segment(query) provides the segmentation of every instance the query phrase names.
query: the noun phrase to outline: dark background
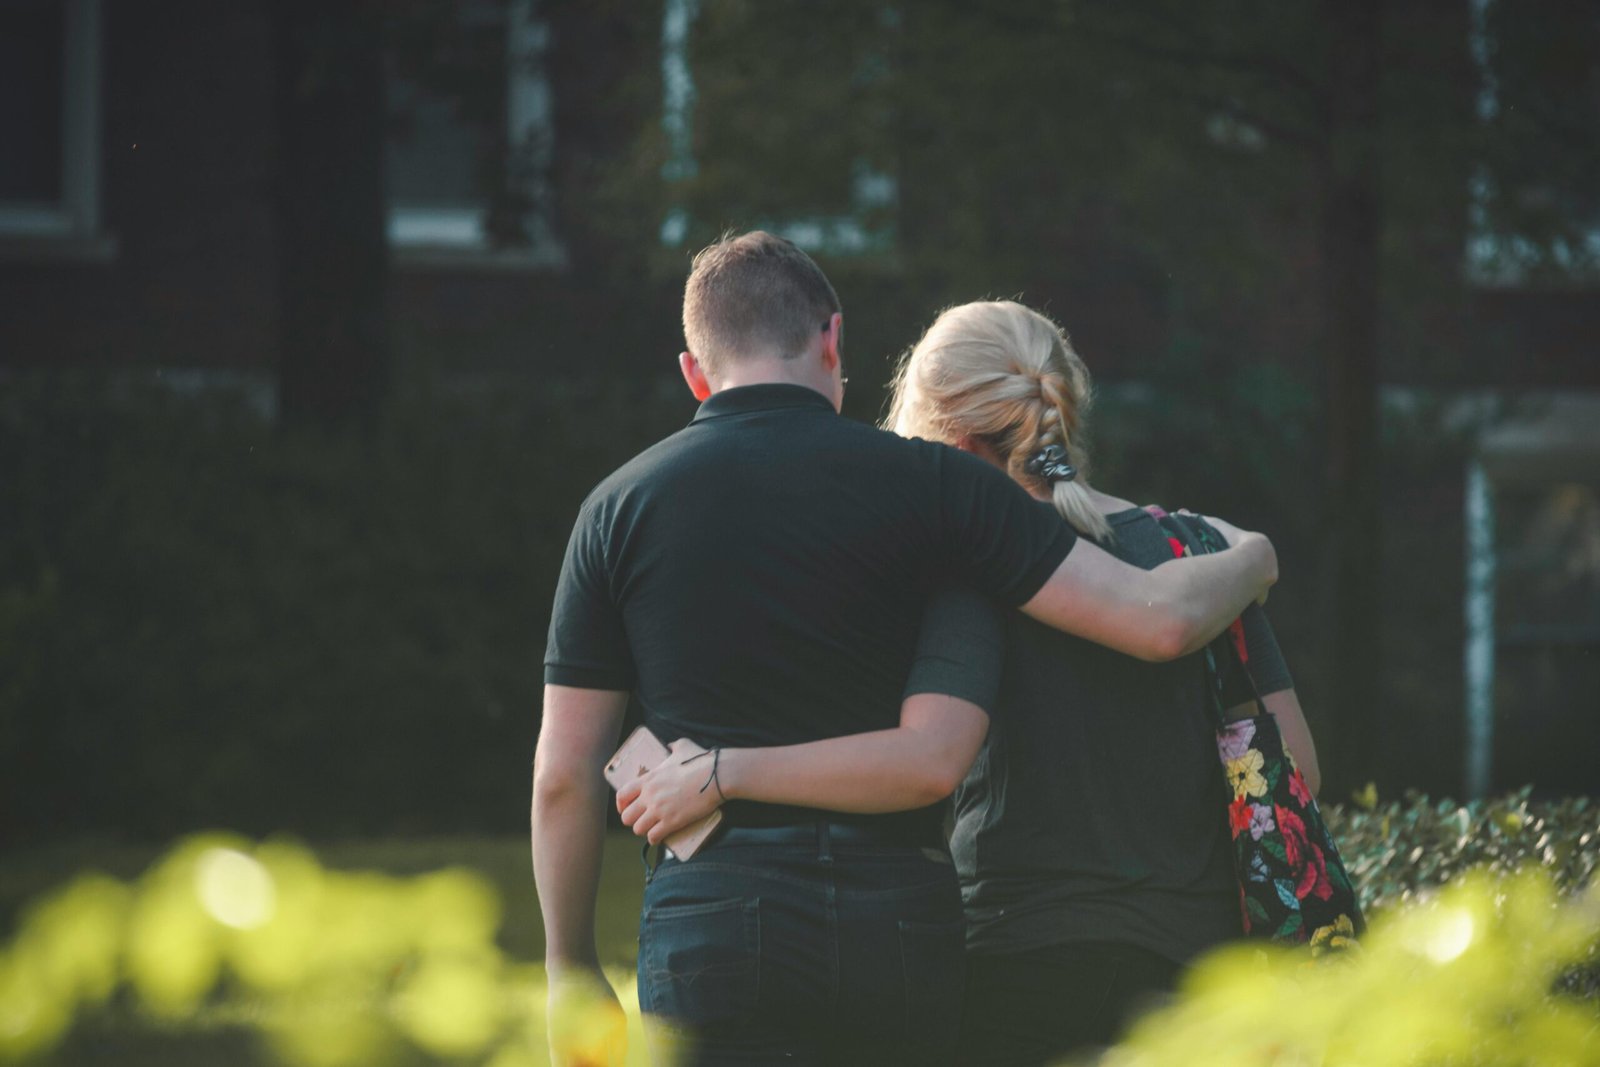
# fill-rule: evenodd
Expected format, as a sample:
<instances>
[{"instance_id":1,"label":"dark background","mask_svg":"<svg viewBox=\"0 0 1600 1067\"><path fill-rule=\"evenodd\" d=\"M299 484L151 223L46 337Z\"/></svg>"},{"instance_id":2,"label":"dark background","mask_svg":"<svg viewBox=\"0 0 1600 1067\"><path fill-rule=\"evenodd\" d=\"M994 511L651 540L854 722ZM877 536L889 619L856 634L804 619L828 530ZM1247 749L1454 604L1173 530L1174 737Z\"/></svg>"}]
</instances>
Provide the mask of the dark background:
<instances>
[{"instance_id":1,"label":"dark background","mask_svg":"<svg viewBox=\"0 0 1600 1067\"><path fill-rule=\"evenodd\" d=\"M945 304L1015 295L1061 320L1099 380L1096 482L1120 495L1205 510L1272 533L1284 575L1270 605L1338 798L1363 782L1461 795L1466 757L1464 486L1475 463L1491 484L1496 542L1493 788L1600 794L1600 445L1591 415L1600 392L1600 8L1528 0L1050 3L475 0L471 2L12 0L0 12L0 319L0 844L84 834L151 837L209 825L317 835L523 828L549 598L577 502L601 475L693 414L675 371L678 301L690 254L729 226L792 234L823 263L846 306L851 418L876 419L891 362Z\"/></svg>"}]
</instances>

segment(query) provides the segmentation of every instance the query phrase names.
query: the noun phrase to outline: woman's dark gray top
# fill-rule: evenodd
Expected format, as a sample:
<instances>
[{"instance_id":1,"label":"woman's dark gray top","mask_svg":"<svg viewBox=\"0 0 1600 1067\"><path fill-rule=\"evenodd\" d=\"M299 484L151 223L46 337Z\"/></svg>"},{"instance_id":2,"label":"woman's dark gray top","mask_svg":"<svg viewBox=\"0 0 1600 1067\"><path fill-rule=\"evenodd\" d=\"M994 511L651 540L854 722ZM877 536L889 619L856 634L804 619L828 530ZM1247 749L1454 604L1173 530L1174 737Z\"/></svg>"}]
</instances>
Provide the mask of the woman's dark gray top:
<instances>
[{"instance_id":1,"label":"woman's dark gray top","mask_svg":"<svg viewBox=\"0 0 1600 1067\"><path fill-rule=\"evenodd\" d=\"M1203 659L1197 654L1168 664L1150 664L1050 629L971 591L951 589L931 602L908 691L950 693L993 710L987 742L955 798L954 856L960 870L972 951L1004 954L1073 941L1132 943L1180 962L1240 932L1237 885L1232 873L1224 782L1205 701ZM1116 536L1105 548L1125 560L1148 570L1174 557L1164 532L1149 513L1136 509L1108 515ZM1293 687L1265 614L1253 607L1243 619L1251 673L1262 695Z\"/></svg>"}]
</instances>

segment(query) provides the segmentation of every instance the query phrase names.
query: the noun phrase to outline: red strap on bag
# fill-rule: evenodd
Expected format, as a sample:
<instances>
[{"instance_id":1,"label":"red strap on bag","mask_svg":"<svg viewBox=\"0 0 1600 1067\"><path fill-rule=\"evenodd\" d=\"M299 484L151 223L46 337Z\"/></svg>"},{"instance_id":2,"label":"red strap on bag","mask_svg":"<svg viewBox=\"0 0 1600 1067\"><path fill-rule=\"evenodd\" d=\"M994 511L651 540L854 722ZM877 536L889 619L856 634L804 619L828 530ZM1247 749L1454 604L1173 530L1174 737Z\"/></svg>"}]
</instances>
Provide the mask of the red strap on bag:
<instances>
[{"instance_id":1,"label":"red strap on bag","mask_svg":"<svg viewBox=\"0 0 1600 1067\"><path fill-rule=\"evenodd\" d=\"M1229 625L1228 631L1241 664L1247 664L1249 660L1249 653L1241 616ZM1178 538L1168 536L1167 540L1175 558L1183 558L1189 554L1187 549ZM1151 504L1144 509L1158 520L1169 515L1164 509Z\"/></svg>"}]
</instances>

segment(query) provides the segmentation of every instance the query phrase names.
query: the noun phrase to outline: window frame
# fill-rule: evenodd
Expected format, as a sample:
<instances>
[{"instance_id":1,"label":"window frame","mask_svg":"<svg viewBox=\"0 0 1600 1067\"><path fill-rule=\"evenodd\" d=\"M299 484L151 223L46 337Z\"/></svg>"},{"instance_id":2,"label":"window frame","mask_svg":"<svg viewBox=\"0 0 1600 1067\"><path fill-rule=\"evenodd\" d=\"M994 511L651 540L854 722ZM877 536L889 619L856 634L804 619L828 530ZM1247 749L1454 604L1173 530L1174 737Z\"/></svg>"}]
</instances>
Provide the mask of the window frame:
<instances>
[{"instance_id":1,"label":"window frame","mask_svg":"<svg viewBox=\"0 0 1600 1067\"><path fill-rule=\"evenodd\" d=\"M62 126L62 187L60 200L54 203L0 201L0 259L63 259L107 261L115 256L116 241L103 232L101 208L103 0L62 0L64 21L62 69L63 89Z\"/></svg>"},{"instance_id":2,"label":"window frame","mask_svg":"<svg viewBox=\"0 0 1600 1067\"><path fill-rule=\"evenodd\" d=\"M669 191L669 205L658 228L658 244L667 249L682 248L693 229L694 218L680 196L673 195L674 187L697 176L700 164L694 152L693 132L699 100L689 51L700 13L700 0L663 0L660 44L662 93L661 126L666 140L668 156L659 172ZM893 257L899 241L893 221L873 227L866 221L873 213L887 211L891 217L899 198L899 176L876 169L859 157L851 162L850 205L843 213L811 214L754 219L749 225L785 237L807 251L827 256L865 259ZM893 18L893 9L886 6L879 13Z\"/></svg>"},{"instance_id":3,"label":"window frame","mask_svg":"<svg viewBox=\"0 0 1600 1067\"><path fill-rule=\"evenodd\" d=\"M386 209L386 235L397 266L460 266L563 270L568 266L568 255L543 209L535 206L524 219L533 239L527 246L496 246L489 235L487 202L476 206L395 204L392 199ZM537 0L509 0L505 3L506 125L511 144L528 144L533 163L521 180L532 204L548 204L551 190L554 125L552 90L546 60L550 44L549 24L539 16Z\"/></svg>"}]
</instances>

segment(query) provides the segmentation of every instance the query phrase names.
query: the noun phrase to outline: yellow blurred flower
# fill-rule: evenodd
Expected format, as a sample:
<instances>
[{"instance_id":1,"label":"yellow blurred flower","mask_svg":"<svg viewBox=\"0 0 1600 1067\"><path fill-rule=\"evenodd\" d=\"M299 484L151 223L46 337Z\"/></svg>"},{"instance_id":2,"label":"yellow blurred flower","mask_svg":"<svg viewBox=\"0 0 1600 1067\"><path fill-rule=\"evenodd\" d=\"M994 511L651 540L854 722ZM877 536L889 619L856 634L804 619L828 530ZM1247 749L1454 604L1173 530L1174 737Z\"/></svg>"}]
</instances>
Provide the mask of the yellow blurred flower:
<instances>
[{"instance_id":1,"label":"yellow blurred flower","mask_svg":"<svg viewBox=\"0 0 1600 1067\"><path fill-rule=\"evenodd\" d=\"M499 895L493 885L480 873L457 867L418 876L409 887L410 912L413 917L415 947L421 951L477 951L492 947L502 919Z\"/></svg>"},{"instance_id":2,"label":"yellow blurred flower","mask_svg":"<svg viewBox=\"0 0 1600 1067\"><path fill-rule=\"evenodd\" d=\"M562 976L550 985L547 1030L552 1064L556 1067L622 1067L627 1053L627 1018L611 987L600 977L586 973Z\"/></svg>"},{"instance_id":3,"label":"yellow blurred flower","mask_svg":"<svg viewBox=\"0 0 1600 1067\"><path fill-rule=\"evenodd\" d=\"M103 1003L113 993L119 974L119 960L132 893L122 883L101 874L80 876L59 893L31 909L25 917L13 951L18 963L38 982L66 998L92 1004Z\"/></svg>"},{"instance_id":4,"label":"yellow blurred flower","mask_svg":"<svg viewBox=\"0 0 1600 1067\"><path fill-rule=\"evenodd\" d=\"M475 956L457 955L427 958L407 977L396 998L395 1017L401 1029L422 1049L442 1057L463 1057L483 1052L499 1034L503 1021L503 1004L501 995L502 965L497 953L486 953Z\"/></svg>"},{"instance_id":5,"label":"yellow blurred flower","mask_svg":"<svg viewBox=\"0 0 1600 1067\"><path fill-rule=\"evenodd\" d=\"M21 961L14 957L0 957L0 1061L23 1060L54 1045L71 1025L74 1008L70 994L50 986Z\"/></svg>"}]
</instances>

